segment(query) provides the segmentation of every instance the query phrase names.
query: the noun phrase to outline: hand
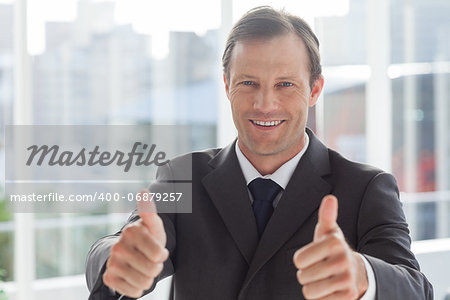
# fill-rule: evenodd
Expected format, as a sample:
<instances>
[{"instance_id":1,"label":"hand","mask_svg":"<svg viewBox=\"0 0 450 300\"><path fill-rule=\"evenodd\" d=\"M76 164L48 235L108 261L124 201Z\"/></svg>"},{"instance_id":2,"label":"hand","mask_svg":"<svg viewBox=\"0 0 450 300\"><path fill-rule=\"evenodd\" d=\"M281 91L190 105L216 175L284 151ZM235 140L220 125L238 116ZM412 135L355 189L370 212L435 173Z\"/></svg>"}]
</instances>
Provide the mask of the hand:
<instances>
[{"instance_id":1,"label":"hand","mask_svg":"<svg viewBox=\"0 0 450 300\"><path fill-rule=\"evenodd\" d=\"M166 235L162 221L156 212L156 208L154 202L144 201L138 201L138 208L140 220L130 224L124 229L118 242L112 246L110 256L107 262L105 271L103 275L103 282L109 287L121 294L129 297L136 298L141 297L144 291L152 286L154 279L163 270L163 262L169 257L169 251L165 248L166 240ZM145 190L141 192L141 199L144 199L143 194L150 192Z\"/></svg>"},{"instance_id":2,"label":"hand","mask_svg":"<svg viewBox=\"0 0 450 300\"><path fill-rule=\"evenodd\" d=\"M368 283L366 271L364 263L359 254L353 251L347 243L343 234L336 221L338 213L338 203L336 197L329 195L324 197L319 210L318 221L315 229L313 242L296 251L293 258L295 266L298 268L297 275L298 282L303 286L303 294L306 299L358 299L364 294L368 287Z\"/></svg>"}]
</instances>

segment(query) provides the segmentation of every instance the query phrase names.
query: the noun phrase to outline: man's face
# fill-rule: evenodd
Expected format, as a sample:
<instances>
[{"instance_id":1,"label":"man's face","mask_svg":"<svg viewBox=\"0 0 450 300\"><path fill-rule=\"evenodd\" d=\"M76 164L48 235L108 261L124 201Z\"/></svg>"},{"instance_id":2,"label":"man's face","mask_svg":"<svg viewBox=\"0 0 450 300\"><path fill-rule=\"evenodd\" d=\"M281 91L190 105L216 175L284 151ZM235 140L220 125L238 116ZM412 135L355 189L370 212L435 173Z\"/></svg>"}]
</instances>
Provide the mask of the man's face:
<instances>
[{"instance_id":1,"label":"man's face","mask_svg":"<svg viewBox=\"0 0 450 300\"><path fill-rule=\"evenodd\" d=\"M315 104L323 86L323 78L318 79L311 90L309 83L310 73L308 69L309 60L307 50L302 40L294 34L292 33L268 39L262 39L238 42L234 47L230 63L229 74L229 80L224 76L226 92L231 105L233 120L238 131L239 145L243 153L250 159L265 156L277 156L286 162L304 147L304 134L308 113L308 107Z\"/></svg>"}]
</instances>

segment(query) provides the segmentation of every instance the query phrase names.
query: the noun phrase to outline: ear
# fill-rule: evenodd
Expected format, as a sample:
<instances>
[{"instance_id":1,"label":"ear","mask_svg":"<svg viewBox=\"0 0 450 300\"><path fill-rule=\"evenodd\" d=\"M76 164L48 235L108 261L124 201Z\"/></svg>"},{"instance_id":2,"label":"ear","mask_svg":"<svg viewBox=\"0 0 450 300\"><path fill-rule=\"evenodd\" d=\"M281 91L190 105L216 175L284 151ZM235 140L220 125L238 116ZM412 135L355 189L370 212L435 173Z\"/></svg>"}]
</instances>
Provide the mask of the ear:
<instances>
[{"instance_id":1,"label":"ear","mask_svg":"<svg viewBox=\"0 0 450 300\"><path fill-rule=\"evenodd\" d=\"M324 79L322 75L321 74L317 80L315 81L311 91L309 102L309 106L311 107L315 105L323 89L324 83Z\"/></svg>"},{"instance_id":2,"label":"ear","mask_svg":"<svg viewBox=\"0 0 450 300\"><path fill-rule=\"evenodd\" d=\"M227 80L226 74L224 72L223 77L223 78L225 89L226 94L228 99L230 98L229 95L229 84Z\"/></svg>"}]
</instances>

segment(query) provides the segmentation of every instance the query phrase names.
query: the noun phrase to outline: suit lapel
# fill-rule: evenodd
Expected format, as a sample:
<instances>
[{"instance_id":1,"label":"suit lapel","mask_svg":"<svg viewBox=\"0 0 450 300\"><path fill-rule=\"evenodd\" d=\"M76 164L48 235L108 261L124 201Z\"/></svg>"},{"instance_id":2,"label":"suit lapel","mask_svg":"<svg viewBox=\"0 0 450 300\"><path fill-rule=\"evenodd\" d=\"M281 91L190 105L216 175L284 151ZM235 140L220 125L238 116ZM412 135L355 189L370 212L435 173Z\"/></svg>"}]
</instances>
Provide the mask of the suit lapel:
<instances>
[{"instance_id":1,"label":"suit lapel","mask_svg":"<svg viewBox=\"0 0 450 300\"><path fill-rule=\"evenodd\" d=\"M235 147L235 142L219 152L209 163L214 169L203 178L202 182L223 220L231 235L249 265L254 255L254 252L258 243L258 236L256 224L244 177L238 162L234 147Z\"/></svg>"},{"instance_id":2,"label":"suit lapel","mask_svg":"<svg viewBox=\"0 0 450 300\"><path fill-rule=\"evenodd\" d=\"M300 161L290 180L282 197L266 227L256 250L241 291L245 289L254 276L261 268L292 236L313 213L315 213L319 206L323 197L331 191L331 187L322 177L330 172L328 156L328 149L308 130L310 138L310 143L308 149Z\"/></svg>"}]
</instances>

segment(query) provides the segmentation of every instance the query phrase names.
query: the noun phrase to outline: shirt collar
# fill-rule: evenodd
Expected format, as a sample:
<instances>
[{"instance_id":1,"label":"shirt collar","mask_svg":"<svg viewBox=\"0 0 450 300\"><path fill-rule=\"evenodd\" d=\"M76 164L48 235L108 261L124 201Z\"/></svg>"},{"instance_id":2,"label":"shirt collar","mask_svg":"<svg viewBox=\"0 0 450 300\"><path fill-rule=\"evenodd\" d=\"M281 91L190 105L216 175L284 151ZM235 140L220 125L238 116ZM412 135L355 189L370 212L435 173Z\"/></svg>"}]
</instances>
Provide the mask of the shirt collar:
<instances>
[{"instance_id":1,"label":"shirt collar","mask_svg":"<svg viewBox=\"0 0 450 300\"><path fill-rule=\"evenodd\" d=\"M240 166L243 172L244 177L247 185L253 180L260 177L273 180L280 186L285 189L291 177L301 158L306 151L309 145L309 136L305 131L305 144L301 151L275 171L274 173L262 176L244 155L240 149L237 141L235 145L235 149Z\"/></svg>"}]
</instances>

